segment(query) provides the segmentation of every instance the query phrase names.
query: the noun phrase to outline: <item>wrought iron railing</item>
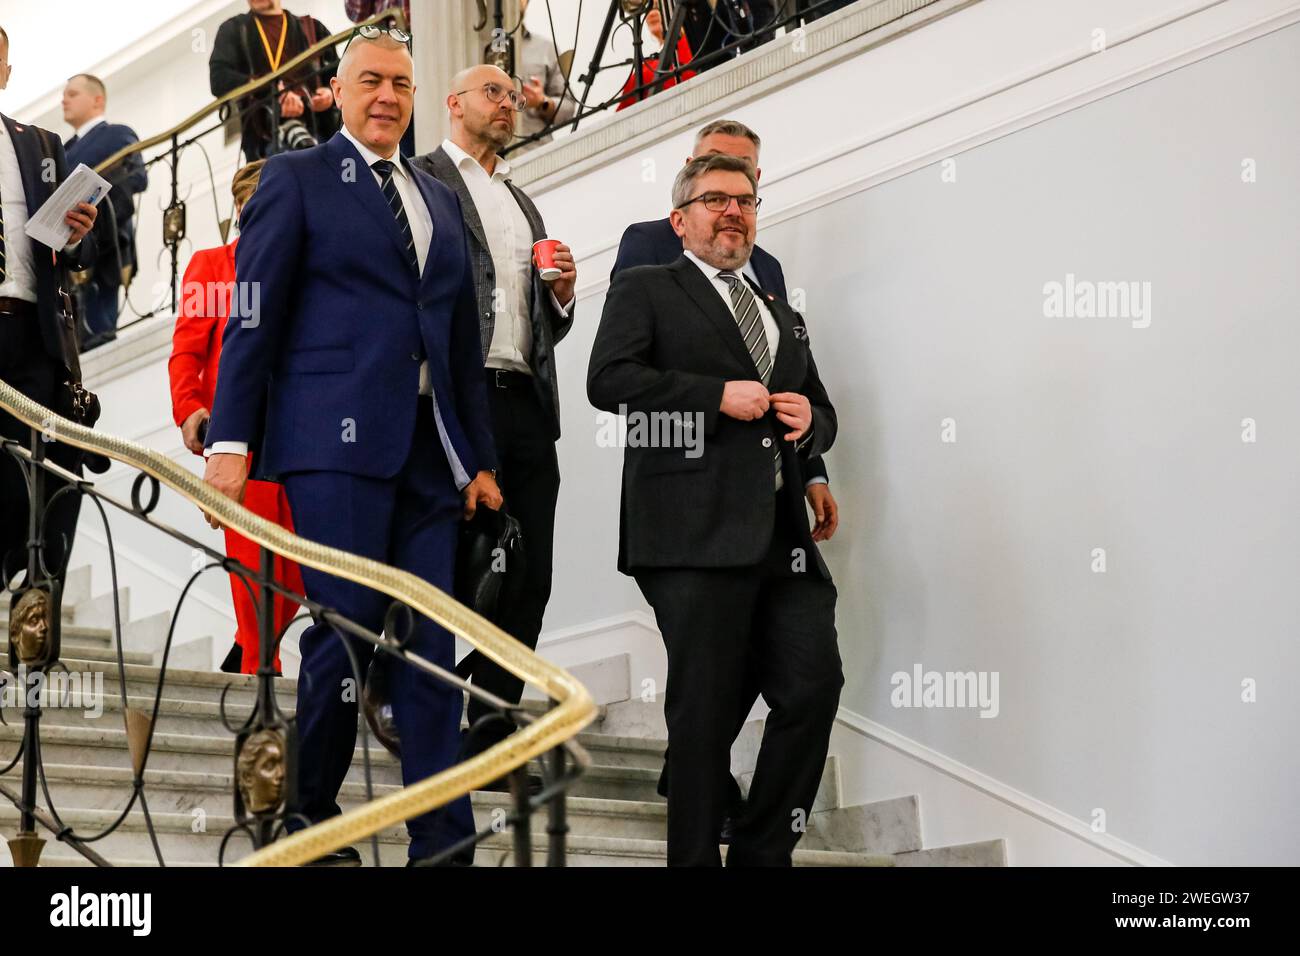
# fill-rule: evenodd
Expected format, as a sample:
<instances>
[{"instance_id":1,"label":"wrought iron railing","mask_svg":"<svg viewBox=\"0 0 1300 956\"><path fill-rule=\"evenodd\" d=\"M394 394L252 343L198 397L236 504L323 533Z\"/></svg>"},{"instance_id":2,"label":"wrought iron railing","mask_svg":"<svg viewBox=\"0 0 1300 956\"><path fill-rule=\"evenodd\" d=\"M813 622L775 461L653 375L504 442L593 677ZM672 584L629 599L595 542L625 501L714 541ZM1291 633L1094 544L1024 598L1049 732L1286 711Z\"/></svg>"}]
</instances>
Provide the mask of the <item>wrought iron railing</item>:
<instances>
[{"instance_id":1,"label":"wrought iron railing","mask_svg":"<svg viewBox=\"0 0 1300 956\"><path fill-rule=\"evenodd\" d=\"M96 171L108 177L129 158L163 144L164 150L142 162L147 173L165 167L169 177L169 199L162 216L162 247L159 254L169 256L167 293L144 312L137 311L129 287L119 310L118 331L162 314L176 313L181 291L181 250L187 234L187 202L181 193L180 160L188 150L196 148L202 152L211 177L211 161L203 144L204 139L224 129L233 118L239 121L241 133L247 123L266 121L265 132L269 140L268 155L296 147L283 138L286 125L281 114L278 84L287 77L299 82L325 74L331 67L320 60L323 53L347 42L361 26L384 23L406 26L400 7L387 10L335 34L323 38L271 72L246 83L219 96L171 128L119 150L96 166ZM222 219L216 200L217 189L213 182L214 205L223 240L228 236L230 219ZM119 319L127 309L136 315L124 323ZM140 222L139 195L136 200L135 221ZM113 241L117 243L117 229L111 230ZM117 258L121 262L123 250L117 248Z\"/></svg>"},{"instance_id":2,"label":"wrought iron railing","mask_svg":"<svg viewBox=\"0 0 1300 956\"><path fill-rule=\"evenodd\" d=\"M221 719L232 736L236 763L244 747L259 748L283 783L272 800L249 801L237 775L231 780L236 820L221 842L218 862L223 863L232 838L243 833L256 850L237 865L293 865L305 863L432 810L500 778L509 776L513 798L511 812L425 862L435 865L511 826L515 863L526 866L532 863L532 815L547 810L548 865L563 865L566 835L565 793L590 760L574 738L596 715L589 693L565 671L545 661L483 617L416 576L381 563L308 541L245 509L160 453L63 419L0 380L0 408L31 429L29 444L4 439L0 451L19 465L28 485L28 534L24 578L11 626L27 645L13 645L19 661L13 677L23 694L24 733L13 757L0 756L0 782L21 764L20 791L0 783L0 793L20 810L19 832L9 843L16 865L37 865L43 843L38 825L97 865L111 865L92 846L120 828L138 804L160 865L165 863L148 803L147 769L161 709L178 613L199 576L215 568L235 575L258 595L261 656L253 712L240 725L230 721L222 698ZM502 742L431 777L374 800L369 729L361 722L366 804L291 834L285 829L295 816L292 794L296 749L294 718L284 713L276 700L274 660L282 633L275 633L274 602L278 594L299 603L317 620L330 624L350 656L356 688L366 681L348 638L369 642L395 666L414 667L488 705L492 712L480 722L506 720L519 727ZM103 522L114 592L113 634L119 689L132 765L131 797L110 826L85 834L65 822L46 778L41 755L42 696L30 693L60 669L61 567L48 567L47 526L52 511L68 495L93 502ZM208 557L181 590L163 650L150 714L130 704L112 530L106 505ZM485 692L406 648L407 622L413 613L429 618L523 680L541 689L554 704L540 716ZM275 555L381 592L394 600L380 635L276 582ZM154 517L164 487L261 547L260 568L247 567ZM49 449L60 445L100 455L135 470L129 502L113 496L47 457ZM525 769L534 758L542 758L542 790L530 795ZM71 543L62 541L63 564Z\"/></svg>"},{"instance_id":3,"label":"wrought iron railing","mask_svg":"<svg viewBox=\"0 0 1300 956\"><path fill-rule=\"evenodd\" d=\"M577 130L583 120L626 103L639 102L663 90L669 81L682 82L688 73L698 74L774 39L779 34L789 34L811 21L845 6L848 0L776 0L772 20L755 26L747 4L736 0L718 0L710 6L705 0L657 0L663 27L663 48L658 57L647 56L644 50L644 23L651 10L651 0L607 0L608 7L590 64L574 85L569 84L568 71L561 71L565 78L563 96L577 104L573 116L560 122L553 121L532 134L517 139L501 151L504 156L550 136L562 128ZM697 36L701 49L686 63L677 62L677 39L686 35L685 18L693 3L699 11L708 11L703 34ZM592 89L599 75L612 69L627 73L632 82L604 100L588 104ZM615 33L623 28L630 31L632 56L613 62L603 62ZM553 39L556 35L550 0L545 0ZM644 66L653 59L655 63L646 80ZM557 60L561 59L558 41L554 41ZM522 25L518 24L505 35L512 36Z\"/></svg>"}]
</instances>

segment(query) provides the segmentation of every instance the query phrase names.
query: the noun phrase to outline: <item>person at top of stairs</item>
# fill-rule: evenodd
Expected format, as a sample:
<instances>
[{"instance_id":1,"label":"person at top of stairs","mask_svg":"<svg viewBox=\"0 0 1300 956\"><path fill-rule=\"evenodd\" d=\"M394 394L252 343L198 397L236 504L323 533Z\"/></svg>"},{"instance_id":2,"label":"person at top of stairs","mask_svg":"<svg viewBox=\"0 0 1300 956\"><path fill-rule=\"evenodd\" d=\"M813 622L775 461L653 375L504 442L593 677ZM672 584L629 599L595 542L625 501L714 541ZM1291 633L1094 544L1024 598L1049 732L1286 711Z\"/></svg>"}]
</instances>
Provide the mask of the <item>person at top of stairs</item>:
<instances>
[{"instance_id":1,"label":"person at top of stairs","mask_svg":"<svg viewBox=\"0 0 1300 956\"><path fill-rule=\"evenodd\" d=\"M180 310L173 333L173 348L168 365L174 421L181 429L184 445L201 457L215 392L222 338L235 288L236 240L224 246L195 252L184 275ZM231 587L237 626L234 647L221 668L226 671L255 674L260 662L259 587L232 572ZM293 525L288 499L281 484L264 481L250 481L246 483L243 503L249 510L292 531ZM239 168L232 182L236 225L243 207L256 189L264 160ZM260 547L229 528L225 529L226 554L256 572L260 566ZM275 579L296 594L303 593L302 576L297 564L278 556L275 560ZM275 633L281 637L299 608L298 603L277 594L274 618ZM277 649L275 668L279 673L280 663Z\"/></svg>"}]
</instances>

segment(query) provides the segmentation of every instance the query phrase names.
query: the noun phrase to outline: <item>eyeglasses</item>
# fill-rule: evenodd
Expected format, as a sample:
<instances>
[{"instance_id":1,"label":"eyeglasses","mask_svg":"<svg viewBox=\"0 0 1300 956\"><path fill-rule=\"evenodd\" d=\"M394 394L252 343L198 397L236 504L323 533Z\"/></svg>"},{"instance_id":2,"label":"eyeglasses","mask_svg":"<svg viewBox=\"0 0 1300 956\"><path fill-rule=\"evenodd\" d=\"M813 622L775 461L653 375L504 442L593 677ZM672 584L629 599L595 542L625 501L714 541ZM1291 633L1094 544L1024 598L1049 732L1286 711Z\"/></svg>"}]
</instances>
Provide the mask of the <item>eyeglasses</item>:
<instances>
[{"instance_id":1,"label":"eyeglasses","mask_svg":"<svg viewBox=\"0 0 1300 956\"><path fill-rule=\"evenodd\" d=\"M706 209L711 212L720 213L725 212L730 206L732 200L734 199L742 213L748 215L755 214L761 204L762 200L753 194L733 195L717 192L708 192L693 198L682 204L678 208L682 209L696 202L702 202Z\"/></svg>"},{"instance_id":2,"label":"eyeglasses","mask_svg":"<svg viewBox=\"0 0 1300 956\"><path fill-rule=\"evenodd\" d=\"M395 27L382 27L376 24L371 24L357 27L348 41L348 45L358 36L368 40L374 40L385 35L398 42L410 47L412 38L410 33Z\"/></svg>"},{"instance_id":3,"label":"eyeglasses","mask_svg":"<svg viewBox=\"0 0 1300 956\"><path fill-rule=\"evenodd\" d=\"M509 97L512 108L518 111L525 110L527 102L523 94L511 88L507 88L497 83L488 83L479 88L491 104L499 104L505 97ZM459 96L473 90L467 89L453 94Z\"/></svg>"}]
</instances>

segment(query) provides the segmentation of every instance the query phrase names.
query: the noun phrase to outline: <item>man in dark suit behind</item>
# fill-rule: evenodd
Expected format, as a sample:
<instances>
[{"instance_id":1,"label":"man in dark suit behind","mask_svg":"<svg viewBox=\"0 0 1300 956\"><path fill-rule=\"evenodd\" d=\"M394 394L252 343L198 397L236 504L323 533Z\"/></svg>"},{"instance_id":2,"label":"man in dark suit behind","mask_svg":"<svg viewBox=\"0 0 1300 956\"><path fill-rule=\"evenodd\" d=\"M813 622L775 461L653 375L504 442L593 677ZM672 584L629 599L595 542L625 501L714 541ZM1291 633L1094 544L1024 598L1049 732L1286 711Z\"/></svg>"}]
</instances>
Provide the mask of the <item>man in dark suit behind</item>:
<instances>
[{"instance_id":1,"label":"man in dark suit behind","mask_svg":"<svg viewBox=\"0 0 1300 956\"><path fill-rule=\"evenodd\" d=\"M241 238L236 256L236 297L226 328L207 446L211 452L205 479L229 497L240 498L247 473L246 452L253 450L254 477L282 477L297 532L309 539L399 567L450 593L459 523L479 506L500 507L471 270L456 194L400 158L397 148L413 112L413 63L407 47L386 35L352 38L333 84L346 127L321 147L272 156L241 217ZM355 751L358 705L347 648L330 626L319 621L302 634L298 706L299 812L314 824L341 812L336 797ZM390 690L401 748L403 782L409 786L455 763L459 749L462 694L414 667L400 664L390 670ZM375 592L303 566L306 595L376 633L383 629L389 599ZM430 857L474 833L468 797L408 822L411 860ZM417 615L407 648L446 670L454 667L454 639L445 629ZM364 676L374 645L349 637ZM345 848L322 862L359 863L355 849Z\"/></svg>"},{"instance_id":2,"label":"man in dark suit behind","mask_svg":"<svg viewBox=\"0 0 1300 956\"><path fill-rule=\"evenodd\" d=\"M619 569L633 576L653 609L669 655L665 711L674 769L668 787L669 865L719 865L718 829L726 809L725 775L747 671L771 706L747 803L731 839L728 865L788 865L818 789L843 680L834 627L835 589L813 539L798 488L803 478L798 460L828 450L836 435L837 419L813 362L806 324L784 301L748 282L740 273L754 245L757 199L753 165L740 158L712 154L692 161L679 173L673 188L672 226L683 239L684 254L671 265L633 268L614 277L592 350L587 391L594 406L630 416L680 416L684 447L631 447L625 451L620 522Z\"/></svg>"},{"instance_id":3,"label":"man in dark suit behind","mask_svg":"<svg viewBox=\"0 0 1300 956\"><path fill-rule=\"evenodd\" d=\"M0 113L0 380L42 405L62 414L68 376L67 351L76 348L75 329L61 327L60 287L66 285L65 269L81 269L95 257L95 241L89 234L96 218L96 208L82 203L66 217L73 231L65 248L57 253L27 237L23 228L66 177L66 161L61 142L52 132L19 123ZM5 571L0 576L0 591L16 571L27 566L29 495L22 471L10 454L0 452L0 559ZM54 577L62 579L76 526L80 497L65 494L48 517L44 534L45 560ZM50 461L80 474L81 453L67 445L49 444ZM32 431L7 413L0 412L0 436L29 445ZM0 26L0 90L6 89L10 73L8 36ZM47 501L64 483L46 476L44 497ZM52 158L54 177L43 174Z\"/></svg>"},{"instance_id":4,"label":"man in dark suit behind","mask_svg":"<svg viewBox=\"0 0 1300 956\"><path fill-rule=\"evenodd\" d=\"M520 522L525 558L519 592L494 622L531 649L536 647L552 585L554 522L560 479L555 443L561 434L555 345L571 330L576 271L570 247L559 243L554 258L562 273L551 283L542 282L530 249L547 234L536 205L509 179L511 166L496 153L512 140L517 109L523 104L510 76L494 65L469 67L454 76L447 99L452 134L436 150L412 162L457 193L464 216L464 230L475 272L477 311L499 466L498 478L508 512ZM459 667L478 687L512 703L520 702L524 682L476 651ZM476 753L503 739L511 730L497 722L476 730L470 749ZM490 712L487 706L471 696L467 710L471 726Z\"/></svg>"},{"instance_id":5,"label":"man in dark suit behind","mask_svg":"<svg viewBox=\"0 0 1300 956\"><path fill-rule=\"evenodd\" d=\"M134 153L102 174L112 186L105 211L95 229L98 256L89 281L79 288L83 314L90 334L82 346L86 351L115 338L118 319L118 291L124 281L123 272L136 266L134 215L134 196L148 188L148 178L141 155ZM81 163L93 168L121 150L138 142L138 136L129 126L108 122L105 118L107 91L101 79L88 74L78 74L67 81L62 100L63 118L75 131L65 144L68 164L74 168Z\"/></svg>"},{"instance_id":6,"label":"man in dark suit behind","mask_svg":"<svg viewBox=\"0 0 1300 956\"><path fill-rule=\"evenodd\" d=\"M674 229L670 217L657 220L631 224L624 232L611 274L611 280L624 269L639 265L668 265L682 256L682 239ZM758 163L761 141L754 131L738 121L724 119L711 122L697 132L692 158L713 154L731 155L747 160L753 165L756 183L762 179ZM829 487L829 479L824 460L816 456L800 462L806 496L816 521L811 534L814 541L830 540L838 527L838 505ZM762 289L774 294L784 301L789 302L783 271L777 259L755 244L743 272ZM728 808L722 832L724 843L744 808L739 785L727 773ZM737 732L751 711L758 693L752 682L742 695L737 722ZM658 792L666 797L670 772L669 751L665 751L664 768L658 784Z\"/></svg>"}]
</instances>

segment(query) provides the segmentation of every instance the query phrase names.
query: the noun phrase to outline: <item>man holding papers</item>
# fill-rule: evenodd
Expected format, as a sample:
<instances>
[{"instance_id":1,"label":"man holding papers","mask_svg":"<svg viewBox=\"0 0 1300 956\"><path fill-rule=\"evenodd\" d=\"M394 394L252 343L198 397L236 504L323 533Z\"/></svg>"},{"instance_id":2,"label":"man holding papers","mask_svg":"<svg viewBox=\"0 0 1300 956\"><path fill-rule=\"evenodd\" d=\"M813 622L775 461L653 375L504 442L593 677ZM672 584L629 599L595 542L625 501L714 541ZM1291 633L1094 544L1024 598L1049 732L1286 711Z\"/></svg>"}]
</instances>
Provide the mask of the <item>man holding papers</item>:
<instances>
[{"instance_id":1,"label":"man holding papers","mask_svg":"<svg viewBox=\"0 0 1300 956\"><path fill-rule=\"evenodd\" d=\"M96 216L95 207L82 202L63 217L71 232L58 251L32 241L24 228L67 175L63 146L56 134L17 122L0 112L0 379L42 405L58 409L68 376L58 294L66 268L80 269L95 258L94 238L88 237ZM6 585L18 570L25 568L29 498L24 478L16 461L9 454L0 454L0 551ZM47 566L60 580L64 572L79 509L79 497L68 494L48 517L44 533ZM0 436L28 444L31 431L8 414L0 413ZM79 473L80 453L66 445L49 444L49 459ZM0 25L0 91L6 88L10 73L8 36ZM41 175L46 161L53 159L55 182ZM45 498L59 490L59 482L45 481Z\"/></svg>"}]
</instances>

